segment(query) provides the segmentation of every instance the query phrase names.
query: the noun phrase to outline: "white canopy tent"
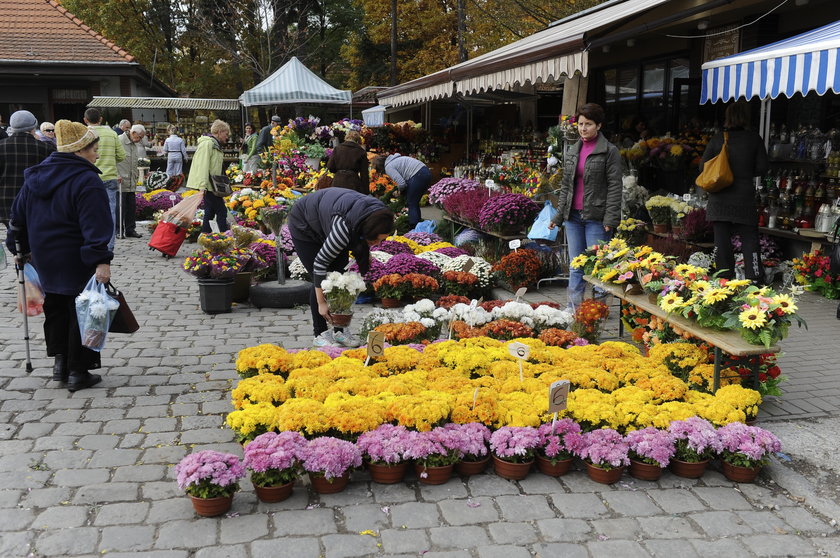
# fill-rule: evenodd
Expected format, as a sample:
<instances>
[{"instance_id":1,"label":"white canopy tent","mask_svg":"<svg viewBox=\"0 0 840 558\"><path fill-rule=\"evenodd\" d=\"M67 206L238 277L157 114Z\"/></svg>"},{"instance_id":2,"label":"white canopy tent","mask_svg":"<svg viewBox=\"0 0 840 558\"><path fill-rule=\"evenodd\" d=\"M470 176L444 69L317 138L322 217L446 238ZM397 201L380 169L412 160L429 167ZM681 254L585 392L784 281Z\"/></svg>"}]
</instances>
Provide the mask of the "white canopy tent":
<instances>
[{"instance_id":1,"label":"white canopy tent","mask_svg":"<svg viewBox=\"0 0 840 558\"><path fill-rule=\"evenodd\" d=\"M239 100L244 107L286 104L303 104L307 103L328 104L351 104L353 94L348 90L340 90L333 87L319 77L299 61L296 57L292 57L288 62L259 84L241 94Z\"/></svg>"},{"instance_id":2,"label":"white canopy tent","mask_svg":"<svg viewBox=\"0 0 840 558\"><path fill-rule=\"evenodd\" d=\"M378 105L361 111L365 125L369 127L383 126L385 119L385 113L387 109L387 105Z\"/></svg>"},{"instance_id":3,"label":"white canopy tent","mask_svg":"<svg viewBox=\"0 0 840 558\"><path fill-rule=\"evenodd\" d=\"M770 119L771 100L782 95L790 98L797 93L805 95L813 91L821 96L830 90L840 95L840 20L814 30L765 46L703 64L702 75L701 103L758 98L762 100L760 132L767 142Z\"/></svg>"}]
</instances>

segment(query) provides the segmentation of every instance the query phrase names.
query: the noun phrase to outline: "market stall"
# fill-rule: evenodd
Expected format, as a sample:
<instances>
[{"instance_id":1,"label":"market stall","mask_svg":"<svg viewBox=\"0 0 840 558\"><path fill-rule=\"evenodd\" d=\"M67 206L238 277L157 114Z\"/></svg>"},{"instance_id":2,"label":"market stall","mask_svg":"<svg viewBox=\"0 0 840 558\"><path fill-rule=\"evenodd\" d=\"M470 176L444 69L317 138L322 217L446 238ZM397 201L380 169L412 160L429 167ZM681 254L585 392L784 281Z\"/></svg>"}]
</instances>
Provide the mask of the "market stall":
<instances>
[{"instance_id":1,"label":"market stall","mask_svg":"<svg viewBox=\"0 0 840 558\"><path fill-rule=\"evenodd\" d=\"M330 105L350 105L352 113L352 93L348 90L340 90L333 87L319 77L293 56L289 61L263 81L240 95L239 100L244 107L260 106L325 104Z\"/></svg>"}]
</instances>

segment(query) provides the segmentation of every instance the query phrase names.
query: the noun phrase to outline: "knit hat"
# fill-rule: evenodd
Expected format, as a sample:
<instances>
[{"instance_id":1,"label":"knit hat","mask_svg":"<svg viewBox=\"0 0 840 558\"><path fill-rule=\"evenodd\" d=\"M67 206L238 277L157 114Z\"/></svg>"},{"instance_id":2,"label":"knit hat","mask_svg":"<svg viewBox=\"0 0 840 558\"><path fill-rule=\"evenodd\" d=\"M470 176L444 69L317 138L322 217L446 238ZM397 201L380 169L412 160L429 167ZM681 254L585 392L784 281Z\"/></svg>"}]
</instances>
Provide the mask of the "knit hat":
<instances>
[{"instance_id":1,"label":"knit hat","mask_svg":"<svg viewBox=\"0 0 840 558\"><path fill-rule=\"evenodd\" d=\"M10 118L9 123L8 132L12 134L24 132L28 132L35 129L38 125L36 117L30 112L26 110L20 110L13 113Z\"/></svg>"},{"instance_id":2,"label":"knit hat","mask_svg":"<svg viewBox=\"0 0 840 558\"><path fill-rule=\"evenodd\" d=\"M58 121L55 125L57 148L58 152L74 153L83 149L98 138L97 134L83 124L78 122L73 122L63 119Z\"/></svg>"}]
</instances>

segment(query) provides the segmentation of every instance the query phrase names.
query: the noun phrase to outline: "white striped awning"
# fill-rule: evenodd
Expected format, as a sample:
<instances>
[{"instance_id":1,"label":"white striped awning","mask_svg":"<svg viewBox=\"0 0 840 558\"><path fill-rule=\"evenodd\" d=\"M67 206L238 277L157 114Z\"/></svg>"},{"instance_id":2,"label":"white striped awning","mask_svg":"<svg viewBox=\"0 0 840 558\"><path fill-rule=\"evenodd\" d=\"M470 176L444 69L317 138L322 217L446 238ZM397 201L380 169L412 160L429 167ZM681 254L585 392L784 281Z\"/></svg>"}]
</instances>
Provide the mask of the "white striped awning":
<instances>
[{"instance_id":1,"label":"white striped awning","mask_svg":"<svg viewBox=\"0 0 840 558\"><path fill-rule=\"evenodd\" d=\"M429 101L452 96L454 83L450 80L443 83L412 90L407 92L389 96L385 95L384 92L377 95L378 101L382 104L387 104L393 106L401 106Z\"/></svg>"},{"instance_id":2,"label":"white striped awning","mask_svg":"<svg viewBox=\"0 0 840 558\"><path fill-rule=\"evenodd\" d=\"M291 104L307 103L350 104L352 100L352 93L348 90L341 90L334 88L315 74L299 61L296 57L292 57L288 62L259 84L243 93L239 98L241 104L245 106Z\"/></svg>"},{"instance_id":3,"label":"white striped awning","mask_svg":"<svg viewBox=\"0 0 840 558\"><path fill-rule=\"evenodd\" d=\"M144 109L169 109L192 110L221 111L237 111L241 109L238 99L216 99L168 97L128 97L94 96L87 106L98 108L121 108Z\"/></svg>"},{"instance_id":4,"label":"white striped awning","mask_svg":"<svg viewBox=\"0 0 840 558\"><path fill-rule=\"evenodd\" d=\"M774 99L780 95L791 97L797 93L806 94L813 91L821 96L830 90L840 94L840 20L828 25L776 43L703 64L702 73L701 103L758 98L763 100L769 98Z\"/></svg>"}]
</instances>

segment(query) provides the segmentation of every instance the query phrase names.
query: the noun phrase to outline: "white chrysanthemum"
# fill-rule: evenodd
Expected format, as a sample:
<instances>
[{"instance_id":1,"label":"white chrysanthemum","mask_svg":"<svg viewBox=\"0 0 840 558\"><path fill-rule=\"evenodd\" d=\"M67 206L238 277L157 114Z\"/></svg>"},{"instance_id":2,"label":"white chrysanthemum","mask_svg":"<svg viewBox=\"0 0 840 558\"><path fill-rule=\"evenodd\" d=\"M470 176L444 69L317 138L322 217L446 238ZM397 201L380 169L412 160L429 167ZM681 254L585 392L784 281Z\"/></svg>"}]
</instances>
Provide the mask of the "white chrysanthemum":
<instances>
[{"instance_id":1,"label":"white chrysanthemum","mask_svg":"<svg viewBox=\"0 0 840 558\"><path fill-rule=\"evenodd\" d=\"M393 256L392 254L382 251L370 251L370 256L375 259L381 263L387 263Z\"/></svg>"},{"instance_id":2,"label":"white chrysanthemum","mask_svg":"<svg viewBox=\"0 0 840 558\"><path fill-rule=\"evenodd\" d=\"M434 319L428 318L422 318L419 320L422 325L427 328L431 328L436 327L437 323Z\"/></svg>"},{"instance_id":3,"label":"white chrysanthemum","mask_svg":"<svg viewBox=\"0 0 840 558\"><path fill-rule=\"evenodd\" d=\"M556 309L546 305L540 305L534 312L533 317L536 327L540 329L551 328L558 328L565 329L569 327L573 321L573 314L569 311Z\"/></svg>"},{"instance_id":4,"label":"white chrysanthemum","mask_svg":"<svg viewBox=\"0 0 840 558\"><path fill-rule=\"evenodd\" d=\"M438 252L432 251L427 251L416 255L416 257L426 260L438 267L442 268L449 263L452 258L444 254Z\"/></svg>"},{"instance_id":5,"label":"white chrysanthemum","mask_svg":"<svg viewBox=\"0 0 840 558\"><path fill-rule=\"evenodd\" d=\"M474 306L460 303L453 306L450 310L450 316L456 320L461 320L472 326L476 326L483 325L492 320L490 313L478 306Z\"/></svg>"},{"instance_id":6,"label":"white chrysanthemum","mask_svg":"<svg viewBox=\"0 0 840 558\"><path fill-rule=\"evenodd\" d=\"M415 303L406 307L406 309L411 309L421 314L428 314L434 312L435 308L435 304L429 299L421 299Z\"/></svg>"},{"instance_id":7,"label":"white chrysanthemum","mask_svg":"<svg viewBox=\"0 0 840 558\"><path fill-rule=\"evenodd\" d=\"M514 301L510 301L500 307L493 308L491 314L494 319L505 319L515 321L522 321L522 318L533 316L534 312L530 304Z\"/></svg>"},{"instance_id":8,"label":"white chrysanthemum","mask_svg":"<svg viewBox=\"0 0 840 558\"><path fill-rule=\"evenodd\" d=\"M432 314L432 318L440 322L444 322L444 321L448 322L450 318L450 311L444 308L440 307L434 310Z\"/></svg>"},{"instance_id":9,"label":"white chrysanthemum","mask_svg":"<svg viewBox=\"0 0 840 558\"><path fill-rule=\"evenodd\" d=\"M441 267L441 272L450 271L461 271L468 260L472 261L474 266L468 271L478 277L478 288L486 288L491 286L492 280L491 264L482 258L466 255L462 255L454 258L450 258L448 262Z\"/></svg>"},{"instance_id":10,"label":"white chrysanthemum","mask_svg":"<svg viewBox=\"0 0 840 558\"><path fill-rule=\"evenodd\" d=\"M289 263L290 278L297 280L308 280L309 275L306 269L298 257L294 259Z\"/></svg>"}]
</instances>

